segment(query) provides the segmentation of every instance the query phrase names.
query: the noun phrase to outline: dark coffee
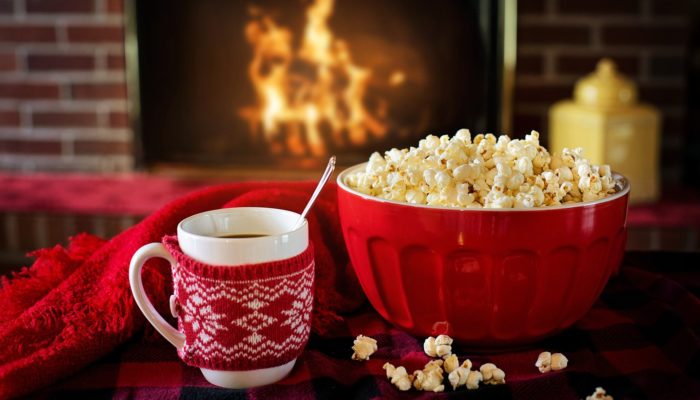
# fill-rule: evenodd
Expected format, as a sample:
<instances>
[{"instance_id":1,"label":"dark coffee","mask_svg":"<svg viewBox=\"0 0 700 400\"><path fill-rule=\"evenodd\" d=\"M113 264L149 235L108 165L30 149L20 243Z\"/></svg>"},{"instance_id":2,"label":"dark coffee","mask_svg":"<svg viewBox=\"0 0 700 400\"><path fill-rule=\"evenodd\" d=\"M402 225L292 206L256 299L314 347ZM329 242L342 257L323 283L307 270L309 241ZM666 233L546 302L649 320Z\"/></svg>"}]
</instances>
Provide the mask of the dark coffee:
<instances>
[{"instance_id":1,"label":"dark coffee","mask_svg":"<svg viewBox=\"0 0 700 400\"><path fill-rule=\"evenodd\" d=\"M263 234L225 234L227 235L216 236L219 238L255 238L259 237L268 236L269 235Z\"/></svg>"}]
</instances>

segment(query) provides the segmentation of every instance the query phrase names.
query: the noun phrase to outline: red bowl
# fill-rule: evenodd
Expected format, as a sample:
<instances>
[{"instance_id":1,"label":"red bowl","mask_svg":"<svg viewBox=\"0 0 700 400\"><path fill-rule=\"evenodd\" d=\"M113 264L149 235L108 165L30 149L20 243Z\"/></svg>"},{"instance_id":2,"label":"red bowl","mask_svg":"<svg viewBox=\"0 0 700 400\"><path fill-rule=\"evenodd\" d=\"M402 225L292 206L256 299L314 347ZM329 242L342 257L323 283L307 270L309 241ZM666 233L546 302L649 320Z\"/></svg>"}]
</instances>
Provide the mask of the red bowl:
<instances>
[{"instance_id":1,"label":"red bowl","mask_svg":"<svg viewBox=\"0 0 700 400\"><path fill-rule=\"evenodd\" d=\"M445 333L465 344L489 346L508 346L531 342L565 329L584 316L599 296L611 275L619 268L626 242L626 218L630 183L618 174L623 186L614 195L593 202L532 209L462 209L407 204L368 196L350 188L343 182L349 174L364 168L364 163L345 170L338 178L338 198L341 223L346 245L359 282L374 308L388 321L414 334L424 336Z\"/></svg>"}]
</instances>

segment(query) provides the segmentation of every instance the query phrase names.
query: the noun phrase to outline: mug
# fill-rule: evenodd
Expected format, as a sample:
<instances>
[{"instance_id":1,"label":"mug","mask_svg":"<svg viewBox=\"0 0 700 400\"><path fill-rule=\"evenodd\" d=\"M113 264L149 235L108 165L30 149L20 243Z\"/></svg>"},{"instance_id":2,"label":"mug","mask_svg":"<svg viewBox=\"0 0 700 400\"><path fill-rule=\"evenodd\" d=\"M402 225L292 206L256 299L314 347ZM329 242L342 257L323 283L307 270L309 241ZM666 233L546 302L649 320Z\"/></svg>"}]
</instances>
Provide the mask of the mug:
<instances>
[{"instance_id":1,"label":"mug","mask_svg":"<svg viewBox=\"0 0 700 400\"><path fill-rule=\"evenodd\" d=\"M179 357L188 364L200 368L205 378L212 384L228 388L245 388L274 383L289 374L308 339L310 331L314 271L313 250L309 242L307 221L291 231L300 215L286 210L252 207L241 207L203 212L184 219L177 225L177 237L164 237L163 242L144 245L132 257L129 276L133 296L137 305L154 328L177 348ZM152 257L164 258L172 265L174 293L170 299L171 314L178 319L178 330L170 325L156 310L146 296L141 278L141 271L145 262ZM228 238L222 236L252 234L262 237Z\"/></svg>"}]
</instances>

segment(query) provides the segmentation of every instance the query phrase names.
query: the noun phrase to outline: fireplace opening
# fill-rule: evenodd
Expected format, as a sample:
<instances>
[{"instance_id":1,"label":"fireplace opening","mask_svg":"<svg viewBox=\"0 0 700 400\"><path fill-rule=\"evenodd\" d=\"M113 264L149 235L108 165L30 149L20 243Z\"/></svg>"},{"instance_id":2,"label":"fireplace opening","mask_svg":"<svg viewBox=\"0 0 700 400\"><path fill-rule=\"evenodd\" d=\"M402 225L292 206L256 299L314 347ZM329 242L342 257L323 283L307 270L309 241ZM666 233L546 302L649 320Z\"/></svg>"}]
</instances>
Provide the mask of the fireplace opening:
<instances>
[{"instance_id":1,"label":"fireplace opening","mask_svg":"<svg viewBox=\"0 0 700 400\"><path fill-rule=\"evenodd\" d=\"M140 166L177 165L212 167L311 169L323 164L330 154L337 154L340 164L348 165L365 160L372 151L410 146L429 133L452 133L463 126L478 131L501 132L508 111L504 59L507 37L502 30L507 1L473 0L420 1L348 0L256 0L231 2L215 0L179 3L135 0L132 5L138 53L128 64L138 82L136 126Z\"/></svg>"}]
</instances>

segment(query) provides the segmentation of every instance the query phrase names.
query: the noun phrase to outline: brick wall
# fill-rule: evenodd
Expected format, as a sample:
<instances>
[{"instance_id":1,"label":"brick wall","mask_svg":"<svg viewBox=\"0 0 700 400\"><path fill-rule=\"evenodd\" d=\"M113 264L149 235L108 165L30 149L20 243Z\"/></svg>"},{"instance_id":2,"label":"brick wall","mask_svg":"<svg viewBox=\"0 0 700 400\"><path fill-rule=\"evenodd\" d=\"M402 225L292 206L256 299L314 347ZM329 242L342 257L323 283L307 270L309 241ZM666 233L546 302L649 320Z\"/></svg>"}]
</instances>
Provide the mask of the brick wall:
<instances>
[{"instance_id":1,"label":"brick wall","mask_svg":"<svg viewBox=\"0 0 700 400\"><path fill-rule=\"evenodd\" d=\"M541 127L542 136L547 137L547 109L554 101L572 97L575 80L593 70L598 59L605 56L613 58L621 71L638 83L641 100L658 106L663 114L662 165L664 184L673 185L681 181L682 167L682 148L688 134L684 128L686 98L685 93L684 63L689 30L690 1L684 0L520 0L518 14L518 49L514 113L514 131L521 136L534 127Z\"/></svg>"},{"instance_id":2,"label":"brick wall","mask_svg":"<svg viewBox=\"0 0 700 400\"><path fill-rule=\"evenodd\" d=\"M131 151L133 136L128 125L123 53L123 21L121 0L0 0L0 169L114 171L129 170L132 165ZM576 79L592 70L599 57L609 56L617 61L621 70L639 83L642 100L659 106L663 113L663 174L665 183L677 183L681 177L681 150L687 134L684 129L685 103L683 67L688 26L689 0L519 0L518 53L514 111L514 135L522 135L535 127L547 138L547 108L555 101L570 97Z\"/></svg>"},{"instance_id":3,"label":"brick wall","mask_svg":"<svg viewBox=\"0 0 700 400\"><path fill-rule=\"evenodd\" d=\"M120 171L132 169L131 149L133 136L128 126L123 50L123 20L121 0L0 0L0 169L19 170L49 170Z\"/></svg>"}]
</instances>

